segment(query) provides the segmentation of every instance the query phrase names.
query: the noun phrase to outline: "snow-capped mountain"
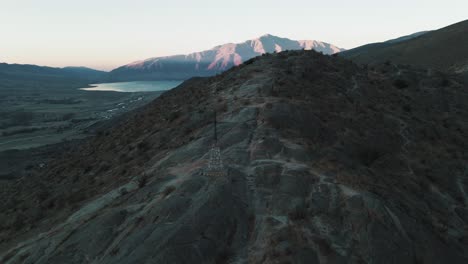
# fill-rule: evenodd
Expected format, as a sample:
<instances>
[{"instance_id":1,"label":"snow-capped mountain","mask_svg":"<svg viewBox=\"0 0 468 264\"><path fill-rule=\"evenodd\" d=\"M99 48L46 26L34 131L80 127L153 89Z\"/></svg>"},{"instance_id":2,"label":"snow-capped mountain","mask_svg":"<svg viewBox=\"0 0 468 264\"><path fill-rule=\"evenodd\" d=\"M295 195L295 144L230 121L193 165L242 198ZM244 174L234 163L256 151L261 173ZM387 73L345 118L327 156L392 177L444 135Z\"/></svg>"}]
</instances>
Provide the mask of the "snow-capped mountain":
<instances>
[{"instance_id":1,"label":"snow-capped mountain","mask_svg":"<svg viewBox=\"0 0 468 264\"><path fill-rule=\"evenodd\" d=\"M265 53L280 52L285 50L312 49L325 54L332 54L345 50L328 43L314 40L293 40L267 34L258 38L240 43L230 43L217 46L209 50L183 55L178 55L152 58L127 64L111 71L109 77L111 81L155 80L172 79L186 79L196 76L210 76L226 70L247 60Z\"/></svg>"}]
</instances>

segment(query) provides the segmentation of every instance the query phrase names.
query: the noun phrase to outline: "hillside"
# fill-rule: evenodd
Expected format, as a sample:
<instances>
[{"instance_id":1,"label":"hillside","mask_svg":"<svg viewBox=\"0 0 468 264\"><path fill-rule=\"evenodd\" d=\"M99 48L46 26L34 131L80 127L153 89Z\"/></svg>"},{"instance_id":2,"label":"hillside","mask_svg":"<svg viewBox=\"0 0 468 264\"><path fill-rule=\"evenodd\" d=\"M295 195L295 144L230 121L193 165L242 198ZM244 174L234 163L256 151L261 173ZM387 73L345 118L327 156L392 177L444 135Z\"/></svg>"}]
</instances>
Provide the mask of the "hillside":
<instances>
[{"instance_id":1,"label":"hillside","mask_svg":"<svg viewBox=\"0 0 468 264\"><path fill-rule=\"evenodd\" d=\"M423 32L419 32L394 39L388 40L383 42L371 43L348 50L343 51L338 54L342 56L349 58L360 58L360 56L365 56L367 53L387 47L394 45L396 43L403 42L420 36L430 32L431 31L421 31Z\"/></svg>"},{"instance_id":2,"label":"hillside","mask_svg":"<svg viewBox=\"0 0 468 264\"><path fill-rule=\"evenodd\" d=\"M77 66L70 66L62 68L62 69L70 74L79 78L88 80L91 83L98 81L104 78L108 73L104 71L97 70L81 66L75 67Z\"/></svg>"},{"instance_id":3,"label":"hillside","mask_svg":"<svg viewBox=\"0 0 468 264\"><path fill-rule=\"evenodd\" d=\"M15 64L0 63L0 89L12 89L49 88L53 88L60 87L65 88L70 87L72 88L83 87L104 77L108 73L83 67L75 67L57 68L33 65Z\"/></svg>"},{"instance_id":4,"label":"hillside","mask_svg":"<svg viewBox=\"0 0 468 264\"><path fill-rule=\"evenodd\" d=\"M468 176L466 172L468 119L467 90L459 81L441 73L383 64L372 67L362 67L340 57L324 56L312 51L290 51L256 57L215 77L190 79L76 149L63 152L62 158L47 163L44 168L16 182L3 183L0 208L0 263L287 263L468 263ZM226 175L215 177L204 174L213 137L213 110L218 114L218 136Z\"/></svg>"},{"instance_id":5,"label":"hillside","mask_svg":"<svg viewBox=\"0 0 468 264\"><path fill-rule=\"evenodd\" d=\"M412 38L394 43L383 43L363 46L340 53L343 56L359 63L380 63L388 61L400 64L408 64L432 68L444 71L468 74L468 50L465 48L468 47L468 20L467 20Z\"/></svg>"},{"instance_id":6,"label":"hillside","mask_svg":"<svg viewBox=\"0 0 468 264\"><path fill-rule=\"evenodd\" d=\"M118 68L110 72L108 79L110 81L158 80L184 80L196 76L211 76L222 72L247 60L265 53L269 53L278 52L286 50L298 50L302 49L309 50L313 49L324 54L333 54L344 50L334 46L331 44L313 40L292 40L267 34L255 39L246 41L242 43L230 43L217 46L209 50L184 55L180 55L152 58L131 63Z\"/></svg>"}]
</instances>

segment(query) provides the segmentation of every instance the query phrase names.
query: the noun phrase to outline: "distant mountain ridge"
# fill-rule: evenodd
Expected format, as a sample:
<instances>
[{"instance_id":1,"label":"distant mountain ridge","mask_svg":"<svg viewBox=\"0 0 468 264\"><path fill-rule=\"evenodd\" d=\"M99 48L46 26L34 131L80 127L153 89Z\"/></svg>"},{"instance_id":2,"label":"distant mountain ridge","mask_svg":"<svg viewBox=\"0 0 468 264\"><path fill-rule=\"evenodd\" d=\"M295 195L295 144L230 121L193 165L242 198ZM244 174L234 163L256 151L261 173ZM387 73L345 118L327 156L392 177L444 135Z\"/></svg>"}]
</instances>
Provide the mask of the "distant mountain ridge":
<instances>
[{"instance_id":1,"label":"distant mountain ridge","mask_svg":"<svg viewBox=\"0 0 468 264\"><path fill-rule=\"evenodd\" d=\"M267 53L279 52L286 50L298 50L302 49L309 50L313 49L324 54L332 54L345 50L328 43L314 40L293 40L267 34L258 38L246 41L242 43L231 43L215 46L214 48L200 52L196 52L185 55L178 55L162 57L157 57L131 63L120 67L111 71L108 77L109 81L159 80L164 79L186 79L196 76L210 76L226 70L243 62L254 57Z\"/></svg>"},{"instance_id":2,"label":"distant mountain ridge","mask_svg":"<svg viewBox=\"0 0 468 264\"><path fill-rule=\"evenodd\" d=\"M423 35L427 33L431 32L433 31L428 30L426 31L422 31L418 32L403 36L393 39L388 40L383 43L396 43L412 39Z\"/></svg>"},{"instance_id":3,"label":"distant mountain ridge","mask_svg":"<svg viewBox=\"0 0 468 264\"><path fill-rule=\"evenodd\" d=\"M30 88L32 87L39 88L56 87L63 86L64 88L69 87L77 87L86 85L90 83L98 81L104 78L107 74L107 72L95 70L90 68L82 67L71 67L59 68L26 64L16 64L0 63L0 88L20 89L26 87Z\"/></svg>"},{"instance_id":4,"label":"distant mountain ridge","mask_svg":"<svg viewBox=\"0 0 468 264\"><path fill-rule=\"evenodd\" d=\"M98 81L108 74L108 72L104 71L97 70L90 68L82 66L68 66L61 69L71 74L80 78L86 79L92 82Z\"/></svg>"},{"instance_id":5,"label":"distant mountain ridge","mask_svg":"<svg viewBox=\"0 0 468 264\"><path fill-rule=\"evenodd\" d=\"M388 40L381 42L370 43L351 49L340 52L339 55L342 56L350 58L355 58L361 56L366 53L369 52L391 46L394 44L412 39L423 35L432 31L420 31L422 32L417 32L412 34L403 36L393 39Z\"/></svg>"},{"instance_id":6,"label":"distant mountain ridge","mask_svg":"<svg viewBox=\"0 0 468 264\"><path fill-rule=\"evenodd\" d=\"M431 68L448 72L468 75L468 35L468 19L461 22L436 30L425 33L418 33L391 41L380 43L369 44L339 53L340 55L359 63L365 63L370 64L388 61L401 64L407 64Z\"/></svg>"}]
</instances>

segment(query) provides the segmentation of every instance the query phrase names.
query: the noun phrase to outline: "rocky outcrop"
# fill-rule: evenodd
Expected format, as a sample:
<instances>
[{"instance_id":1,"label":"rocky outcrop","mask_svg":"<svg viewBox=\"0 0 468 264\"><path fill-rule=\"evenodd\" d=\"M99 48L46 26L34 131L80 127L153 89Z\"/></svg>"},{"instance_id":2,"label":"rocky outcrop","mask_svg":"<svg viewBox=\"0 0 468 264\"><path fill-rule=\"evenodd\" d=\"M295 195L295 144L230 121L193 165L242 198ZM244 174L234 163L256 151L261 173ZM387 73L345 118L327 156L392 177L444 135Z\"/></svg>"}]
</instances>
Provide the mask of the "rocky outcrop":
<instances>
[{"instance_id":1,"label":"rocky outcrop","mask_svg":"<svg viewBox=\"0 0 468 264\"><path fill-rule=\"evenodd\" d=\"M48 166L48 173L32 176L27 183L13 185L7 199L17 201L1 211L3 219L21 216L22 226L2 222L0 259L2 263L466 263L468 238L468 179L465 171L467 114L465 87L454 79L439 73L388 64L365 69L341 58L320 55L312 51L295 51L261 56L216 77L190 80L163 95L120 124ZM210 177L203 174L212 140L212 112L215 108L218 113L219 144L227 173L222 177ZM48 195L32 193L39 181L47 186ZM40 216L33 215L35 207L43 210Z\"/></svg>"}]
</instances>

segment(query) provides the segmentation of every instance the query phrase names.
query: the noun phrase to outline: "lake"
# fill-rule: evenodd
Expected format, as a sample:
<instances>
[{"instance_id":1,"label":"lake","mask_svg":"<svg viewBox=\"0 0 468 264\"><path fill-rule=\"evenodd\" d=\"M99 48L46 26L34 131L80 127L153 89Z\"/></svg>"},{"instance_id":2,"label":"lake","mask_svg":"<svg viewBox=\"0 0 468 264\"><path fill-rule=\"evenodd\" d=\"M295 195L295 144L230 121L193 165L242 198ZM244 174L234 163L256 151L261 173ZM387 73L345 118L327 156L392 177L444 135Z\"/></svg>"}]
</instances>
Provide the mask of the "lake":
<instances>
[{"instance_id":1,"label":"lake","mask_svg":"<svg viewBox=\"0 0 468 264\"><path fill-rule=\"evenodd\" d=\"M110 83L90 84L94 87L85 88L81 88L81 90L94 91L106 91L129 92L143 92L160 91L164 91L169 90L177 86L183 82L181 81L135 81L131 82L124 82Z\"/></svg>"}]
</instances>

